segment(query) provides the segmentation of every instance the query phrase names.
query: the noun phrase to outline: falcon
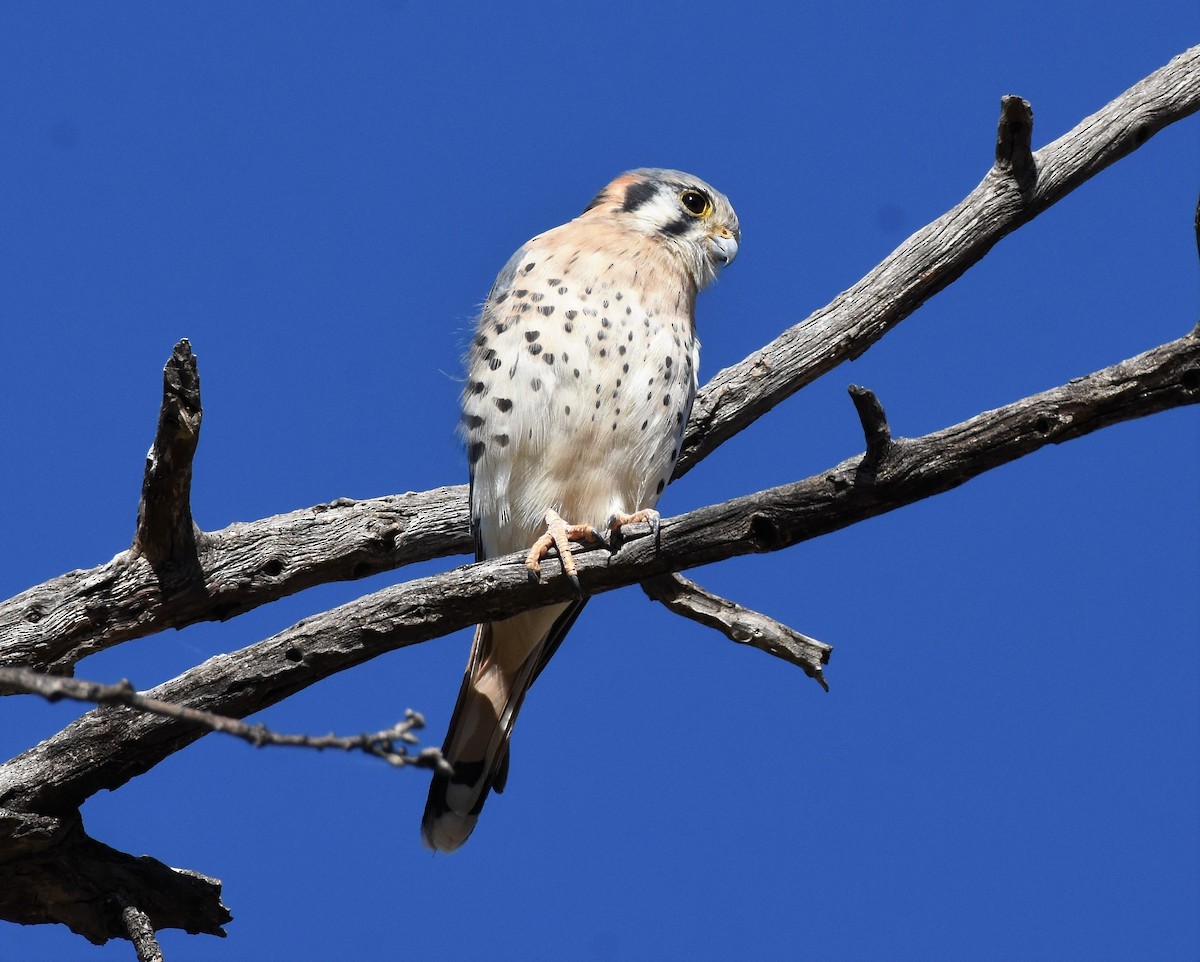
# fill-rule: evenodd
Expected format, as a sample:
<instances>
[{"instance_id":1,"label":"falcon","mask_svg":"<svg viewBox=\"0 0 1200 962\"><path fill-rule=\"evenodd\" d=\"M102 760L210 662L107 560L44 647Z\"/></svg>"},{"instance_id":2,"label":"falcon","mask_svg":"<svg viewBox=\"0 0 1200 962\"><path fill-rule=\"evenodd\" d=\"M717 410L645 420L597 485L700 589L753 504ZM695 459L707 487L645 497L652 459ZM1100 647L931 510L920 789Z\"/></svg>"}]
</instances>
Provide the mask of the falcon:
<instances>
[{"instance_id":1,"label":"falcon","mask_svg":"<svg viewBox=\"0 0 1200 962\"><path fill-rule=\"evenodd\" d=\"M698 384L698 344L694 323L695 298L737 254L741 231L729 199L702 180L674 169L639 169L622 174L601 190L579 217L529 240L505 265L486 299L468 355L462 424L470 469L470 508L477 560L528 550L527 565L534 576L553 547L567 575L576 578L568 541L599 540L599 531L617 535L622 525L642 520L658 526L654 506L672 475ZM465 675L442 750L454 773L434 775L422 823L423 841L433 850L454 851L468 839L490 791L502 792L507 780L511 731L526 694L584 607L583 599L528 611L477 627Z\"/></svg>"}]
</instances>

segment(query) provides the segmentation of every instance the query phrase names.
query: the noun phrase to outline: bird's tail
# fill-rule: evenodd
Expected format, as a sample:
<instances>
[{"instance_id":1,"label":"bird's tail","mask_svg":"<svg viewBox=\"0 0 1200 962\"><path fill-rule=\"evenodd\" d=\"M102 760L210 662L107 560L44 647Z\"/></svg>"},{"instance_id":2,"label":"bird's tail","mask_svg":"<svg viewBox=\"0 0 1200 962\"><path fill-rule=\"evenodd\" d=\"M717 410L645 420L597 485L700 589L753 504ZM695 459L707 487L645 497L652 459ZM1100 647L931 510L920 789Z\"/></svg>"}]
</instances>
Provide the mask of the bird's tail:
<instances>
[{"instance_id":1,"label":"bird's tail","mask_svg":"<svg viewBox=\"0 0 1200 962\"><path fill-rule=\"evenodd\" d=\"M442 750L454 771L453 775L434 773L421 826L424 844L435 851L455 851L469 838L491 789L502 793L507 779L511 731L526 693L583 607L583 601L528 611L502 621L478 626L466 672Z\"/></svg>"}]
</instances>

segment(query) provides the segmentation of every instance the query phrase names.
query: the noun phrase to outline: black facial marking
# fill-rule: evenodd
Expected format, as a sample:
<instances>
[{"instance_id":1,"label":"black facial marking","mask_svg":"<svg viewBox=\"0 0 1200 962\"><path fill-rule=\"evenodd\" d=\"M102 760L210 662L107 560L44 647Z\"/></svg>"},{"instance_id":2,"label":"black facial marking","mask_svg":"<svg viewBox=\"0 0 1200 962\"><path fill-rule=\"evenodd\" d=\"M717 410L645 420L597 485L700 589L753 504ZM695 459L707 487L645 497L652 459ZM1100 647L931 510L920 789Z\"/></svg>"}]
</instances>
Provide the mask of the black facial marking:
<instances>
[{"instance_id":1,"label":"black facial marking","mask_svg":"<svg viewBox=\"0 0 1200 962\"><path fill-rule=\"evenodd\" d=\"M661 232L669 236L680 236L688 232L695 222L687 219L676 219L664 225L660 228Z\"/></svg>"},{"instance_id":2,"label":"black facial marking","mask_svg":"<svg viewBox=\"0 0 1200 962\"><path fill-rule=\"evenodd\" d=\"M623 205L621 209L626 213L632 213L652 200L657 191L656 185L648 181L640 181L632 184L627 188Z\"/></svg>"}]
</instances>

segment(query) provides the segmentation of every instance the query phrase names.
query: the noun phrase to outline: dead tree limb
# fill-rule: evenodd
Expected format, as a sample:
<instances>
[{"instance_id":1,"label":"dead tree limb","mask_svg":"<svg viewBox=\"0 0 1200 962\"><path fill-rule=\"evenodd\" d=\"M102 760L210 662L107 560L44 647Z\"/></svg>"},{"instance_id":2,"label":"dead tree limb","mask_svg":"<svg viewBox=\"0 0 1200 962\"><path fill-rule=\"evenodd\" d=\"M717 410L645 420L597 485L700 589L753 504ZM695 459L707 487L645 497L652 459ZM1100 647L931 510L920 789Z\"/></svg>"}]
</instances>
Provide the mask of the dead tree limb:
<instances>
[{"instance_id":1,"label":"dead tree limb","mask_svg":"<svg viewBox=\"0 0 1200 962\"><path fill-rule=\"evenodd\" d=\"M1172 123L1200 109L1200 45L1181 54L1052 143L1029 155L1032 115L1024 100L1004 97L997 136L996 163L979 186L950 211L912 236L857 284L741 362L723 370L702 388L692 412L675 477L681 476L728 439L795 392L845 360L858 356L919 306L978 262L994 244ZM67 675L81 657L127 640L205 620L223 620L319 583L357 578L417 561L470 551L465 484L430 491L362 501L341 500L197 536L197 571L191 589L163 599L153 567L131 550L92 570L69 572L0 603L0 665L25 665Z\"/></svg>"},{"instance_id":2,"label":"dead tree limb","mask_svg":"<svg viewBox=\"0 0 1200 962\"><path fill-rule=\"evenodd\" d=\"M0 664L28 664L67 674L82 656L131 638L202 620L227 618L319 582L355 577L467 549L465 487L363 502L342 501L205 535L190 528L188 428L199 429L198 379L187 381L189 351L181 343L174 382L168 365L159 434L148 468L134 548L97 569L64 575L0 605ZM864 393L855 398L867 437L867 452L814 477L664 521L660 541L631 535L614 556L598 549L579 555L581 586L588 595L744 553L777 550L955 487L972 477L1044 446L1200 399L1200 338L1194 333L1138 357L918 439L891 438L882 414ZM1200 108L1200 48L1193 47L1052 144L1032 153L1029 105L1006 97L998 126L995 167L959 205L908 240L861 282L739 364L720 372L698 397L676 477L776 404L840 362L860 355L884 333L977 262L995 243L1167 125ZM94 941L135 935L130 924L218 934L227 918L218 881L112 850L84 834L77 807L99 789L117 787L208 732L193 716L149 714L119 704L93 709L58 734L0 767L0 917L23 922L62 921ZM513 555L383 590L306 621L245 649L213 658L154 689L147 697L236 718L267 707L317 680L391 650L486 619L570 598L575 588L559 577L529 584L522 558Z\"/></svg>"},{"instance_id":3,"label":"dead tree limb","mask_svg":"<svg viewBox=\"0 0 1200 962\"><path fill-rule=\"evenodd\" d=\"M982 473L1051 444L1064 442L1125 420L1200 401L1200 333L1194 332L1129 360L922 437L894 439L870 483L859 477L860 455L812 477L663 520L659 545L634 528L615 555L602 548L576 554L583 593L590 595L662 575L748 553L775 551L954 488ZM321 679L386 652L532 607L570 600L576 590L552 560L541 583L530 583L522 554L513 554L387 588L315 616L245 649L217 656L146 693L151 697L239 718L267 707ZM22 811L56 814L72 810L97 791L116 788L204 734L205 729L179 719L140 714L119 706L90 711L58 734L0 766L0 805Z\"/></svg>"},{"instance_id":4,"label":"dead tree limb","mask_svg":"<svg viewBox=\"0 0 1200 962\"><path fill-rule=\"evenodd\" d=\"M796 665L828 691L829 687L821 668L828 662L832 647L803 634L768 616L711 593L694 582L676 573L643 580L640 585L649 597L665 605L669 610L717 630L736 643L751 646Z\"/></svg>"}]
</instances>

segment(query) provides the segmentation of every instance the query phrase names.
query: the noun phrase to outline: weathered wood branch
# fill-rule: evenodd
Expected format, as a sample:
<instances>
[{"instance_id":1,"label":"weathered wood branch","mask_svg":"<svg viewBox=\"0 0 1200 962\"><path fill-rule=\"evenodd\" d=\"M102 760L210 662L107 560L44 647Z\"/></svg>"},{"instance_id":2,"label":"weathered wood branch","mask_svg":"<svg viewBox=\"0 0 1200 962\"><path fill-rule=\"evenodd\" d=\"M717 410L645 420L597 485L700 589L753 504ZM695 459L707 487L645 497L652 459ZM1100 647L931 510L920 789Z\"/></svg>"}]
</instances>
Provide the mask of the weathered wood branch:
<instances>
[{"instance_id":1,"label":"weathered wood branch","mask_svg":"<svg viewBox=\"0 0 1200 962\"><path fill-rule=\"evenodd\" d=\"M136 529L131 552L146 558L164 580L196 580L188 574L173 574L171 569L193 569L195 565L195 532L190 503L193 458L198 444L202 416L199 375L195 356L187 339L182 339L175 347L164 369L164 390L156 435L147 457Z\"/></svg>"},{"instance_id":2,"label":"weathered wood branch","mask_svg":"<svg viewBox=\"0 0 1200 962\"><path fill-rule=\"evenodd\" d=\"M790 395L846 359L856 357L929 298L967 270L998 241L1168 125L1200 109L1200 46L1181 54L1051 144L1028 156L1032 113L1020 98L1004 97L997 137L997 162L977 188L948 213L915 234L857 284L742 362L718 373L699 393L675 475L681 476L725 441ZM465 484L431 491L356 502L343 500L196 536L196 565L165 584L146 558L131 550L91 570L70 572L0 603L0 665L26 665L66 675L83 656L127 640L205 620L222 620L320 583L357 578L417 561L470 551Z\"/></svg>"},{"instance_id":3,"label":"weathered wood branch","mask_svg":"<svg viewBox=\"0 0 1200 962\"><path fill-rule=\"evenodd\" d=\"M803 634L776 620L709 592L694 582L676 573L643 580L640 585L648 596L666 606L669 610L717 630L736 643L751 646L796 665L828 691L829 687L821 668L828 662L833 647Z\"/></svg>"},{"instance_id":4,"label":"weathered wood branch","mask_svg":"<svg viewBox=\"0 0 1200 962\"><path fill-rule=\"evenodd\" d=\"M129 938L129 930L122 911L131 904L150 919L155 929L177 928L193 934L225 935L222 926L232 919L228 909L221 902L221 881L187 870L173 868L147 856L136 857L115 850L87 836L77 811L54 817L0 809L0 847L5 855L0 861L0 917L21 924L62 923L97 945L113 938Z\"/></svg>"},{"instance_id":5,"label":"weathered wood branch","mask_svg":"<svg viewBox=\"0 0 1200 962\"><path fill-rule=\"evenodd\" d=\"M894 438L869 483L860 476L861 455L817 475L662 521L659 545L633 527L615 555L602 548L576 553L582 591L593 594L665 574L749 553L779 550L950 489L986 471L1054 443L1059 443L1125 420L1200 401L1200 333L1196 331L1132 359L919 438ZM548 577L530 584L523 554L514 554L390 587L315 616L240 651L219 655L153 689L148 696L238 718L263 709L327 676L392 650L535 606L570 600L576 591L554 561L547 562ZM100 789L115 789L207 732L193 723L112 707L90 711L61 732L0 766L0 804L16 810L57 815L72 810Z\"/></svg>"},{"instance_id":6,"label":"weathered wood branch","mask_svg":"<svg viewBox=\"0 0 1200 962\"><path fill-rule=\"evenodd\" d=\"M1137 148L1166 126L1200 110L1200 45L1181 54L1032 156L1037 180L1030 186L1022 146L1031 137L1032 113L1019 98L1005 97L997 140L997 162L976 188L951 210L910 237L859 282L748 358L714 375L697 399L674 477L680 477L722 443L788 397L847 359L858 357L898 323L976 264L997 242L1069 194L1082 183Z\"/></svg>"}]
</instances>

